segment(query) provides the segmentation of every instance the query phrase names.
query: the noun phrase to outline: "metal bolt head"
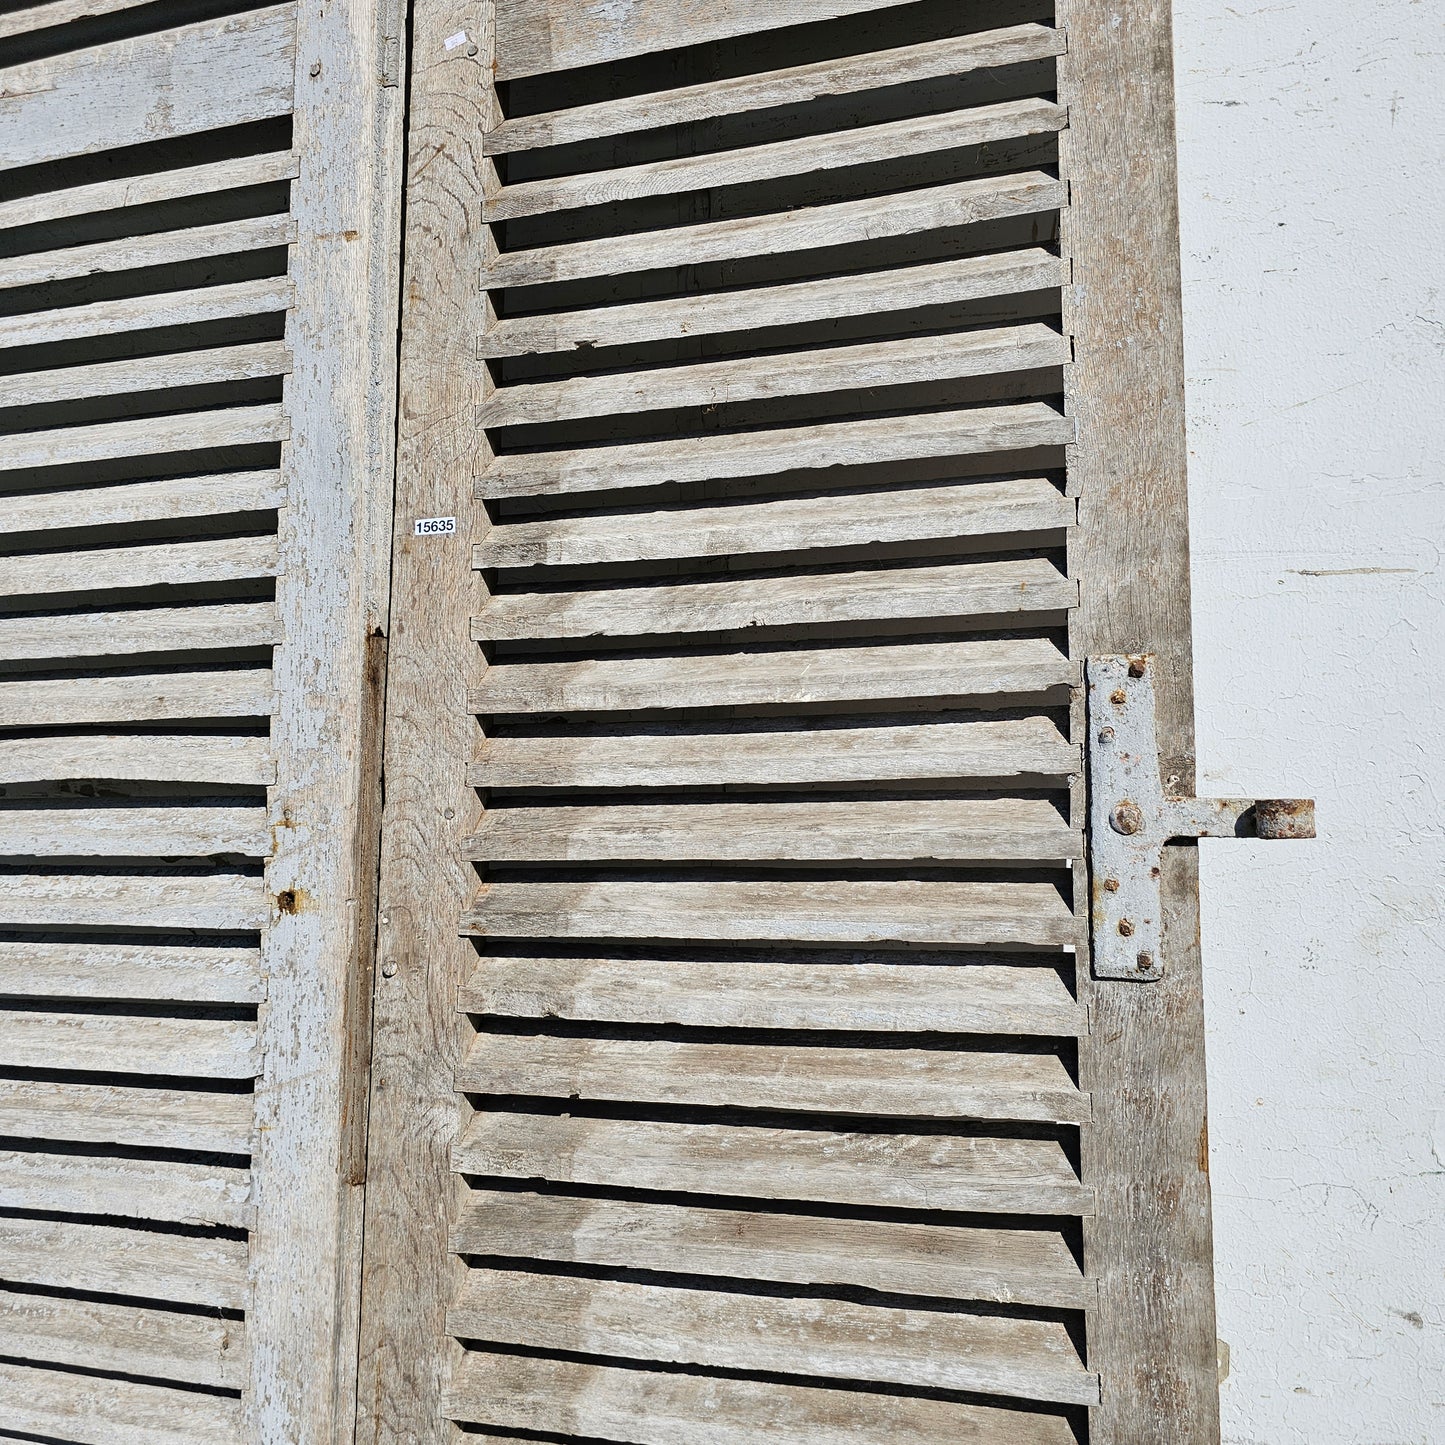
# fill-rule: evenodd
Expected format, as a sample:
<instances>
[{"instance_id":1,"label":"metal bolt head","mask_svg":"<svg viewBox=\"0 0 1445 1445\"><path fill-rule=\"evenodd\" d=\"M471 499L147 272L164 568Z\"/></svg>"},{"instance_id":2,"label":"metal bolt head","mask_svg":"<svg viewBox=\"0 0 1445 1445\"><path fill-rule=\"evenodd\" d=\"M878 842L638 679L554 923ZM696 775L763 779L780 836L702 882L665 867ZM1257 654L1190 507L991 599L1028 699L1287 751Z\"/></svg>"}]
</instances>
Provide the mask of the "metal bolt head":
<instances>
[{"instance_id":1,"label":"metal bolt head","mask_svg":"<svg viewBox=\"0 0 1445 1445\"><path fill-rule=\"evenodd\" d=\"M1117 832L1125 836L1133 836L1142 831L1145 825L1144 814L1138 805L1126 799L1117 804L1110 814L1110 826Z\"/></svg>"},{"instance_id":2,"label":"metal bolt head","mask_svg":"<svg viewBox=\"0 0 1445 1445\"><path fill-rule=\"evenodd\" d=\"M1104 743L1113 739L1115 735L1115 730L1111 727L1106 726L1101 728L1097 736L1099 742Z\"/></svg>"},{"instance_id":3,"label":"metal bolt head","mask_svg":"<svg viewBox=\"0 0 1445 1445\"><path fill-rule=\"evenodd\" d=\"M1133 935L1135 931L1135 926L1131 919L1125 918L1119 920L1117 927L1118 933L1124 937L1129 937Z\"/></svg>"},{"instance_id":4,"label":"metal bolt head","mask_svg":"<svg viewBox=\"0 0 1445 1445\"><path fill-rule=\"evenodd\" d=\"M1136 959L1136 968L1141 972L1149 971L1154 965L1154 957L1152 952L1146 950L1138 953Z\"/></svg>"},{"instance_id":5,"label":"metal bolt head","mask_svg":"<svg viewBox=\"0 0 1445 1445\"><path fill-rule=\"evenodd\" d=\"M1110 699L1111 703L1121 706L1127 702L1127 694L1125 690L1121 688L1113 691L1110 695Z\"/></svg>"},{"instance_id":6,"label":"metal bolt head","mask_svg":"<svg viewBox=\"0 0 1445 1445\"><path fill-rule=\"evenodd\" d=\"M1147 671L1148 659L1147 655L1135 655L1129 657L1128 664L1129 675L1133 678L1138 679L1144 677Z\"/></svg>"},{"instance_id":7,"label":"metal bolt head","mask_svg":"<svg viewBox=\"0 0 1445 1445\"><path fill-rule=\"evenodd\" d=\"M1119 891L1120 883L1118 879L1110 878L1104 881L1103 886L1105 890L1112 893Z\"/></svg>"}]
</instances>

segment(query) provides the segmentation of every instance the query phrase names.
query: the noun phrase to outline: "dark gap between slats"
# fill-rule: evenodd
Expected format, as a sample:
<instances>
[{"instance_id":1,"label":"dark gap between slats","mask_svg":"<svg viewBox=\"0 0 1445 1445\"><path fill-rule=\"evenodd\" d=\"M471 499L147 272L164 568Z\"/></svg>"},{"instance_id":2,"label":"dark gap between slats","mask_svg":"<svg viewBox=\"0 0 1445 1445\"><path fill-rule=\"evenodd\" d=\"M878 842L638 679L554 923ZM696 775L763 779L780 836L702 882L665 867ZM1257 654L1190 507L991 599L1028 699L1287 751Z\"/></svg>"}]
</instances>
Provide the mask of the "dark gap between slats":
<instances>
[{"instance_id":1,"label":"dark gap between slats","mask_svg":"<svg viewBox=\"0 0 1445 1445\"><path fill-rule=\"evenodd\" d=\"M165 1298L77 1289L4 1280L0 1285L4 1293L34 1296L40 1298L63 1300L154 1310L200 1318L241 1322L245 1317L244 1312L234 1308L175 1301Z\"/></svg>"},{"instance_id":2,"label":"dark gap between slats","mask_svg":"<svg viewBox=\"0 0 1445 1445\"><path fill-rule=\"evenodd\" d=\"M83 336L69 340L0 348L0 377L112 361L155 357L284 339L286 312L271 310L250 315L161 327L142 327L107 335Z\"/></svg>"},{"instance_id":3,"label":"dark gap between slats","mask_svg":"<svg viewBox=\"0 0 1445 1445\"><path fill-rule=\"evenodd\" d=\"M7 494L59 490L87 484L107 485L156 480L208 473L226 473L279 467L281 442L259 442L208 448L186 448L148 454L19 469L0 475L0 499Z\"/></svg>"},{"instance_id":4,"label":"dark gap between slats","mask_svg":"<svg viewBox=\"0 0 1445 1445\"><path fill-rule=\"evenodd\" d=\"M160 387L144 391L124 392L14 407L0 407L0 432L18 436L24 433L144 417L160 417L266 403L279 403L283 397L284 377L280 376L243 378L178 387Z\"/></svg>"},{"instance_id":5,"label":"dark gap between slats","mask_svg":"<svg viewBox=\"0 0 1445 1445\"><path fill-rule=\"evenodd\" d=\"M88 1141L74 1141L0 1135L0 1149L35 1155L54 1156L58 1158L80 1157L156 1163L194 1164L208 1167L245 1169L249 1167L250 1155Z\"/></svg>"},{"instance_id":6,"label":"dark gap between slats","mask_svg":"<svg viewBox=\"0 0 1445 1445\"><path fill-rule=\"evenodd\" d=\"M0 1356L0 1364L20 1366L98 1380L113 1380L159 1387L185 1393L237 1400L241 1399L241 1390L202 1385L166 1377L129 1374L117 1371L110 1371L47 1360L32 1360L24 1357ZM48 1437L33 1437L17 1436L16 1438L46 1439Z\"/></svg>"}]
</instances>

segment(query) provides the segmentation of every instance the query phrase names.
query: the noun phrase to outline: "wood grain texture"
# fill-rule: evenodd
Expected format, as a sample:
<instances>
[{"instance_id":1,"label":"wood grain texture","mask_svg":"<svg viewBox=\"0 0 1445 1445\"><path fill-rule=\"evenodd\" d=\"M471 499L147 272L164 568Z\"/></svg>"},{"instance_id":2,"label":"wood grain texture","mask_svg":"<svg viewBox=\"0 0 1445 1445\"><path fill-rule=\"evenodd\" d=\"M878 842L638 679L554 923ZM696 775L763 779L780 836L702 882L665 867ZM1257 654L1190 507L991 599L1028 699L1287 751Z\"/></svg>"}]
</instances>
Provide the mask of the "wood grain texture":
<instances>
[{"instance_id":1,"label":"wood grain texture","mask_svg":"<svg viewBox=\"0 0 1445 1445\"><path fill-rule=\"evenodd\" d=\"M959 883L850 881L844 890L835 882L603 881L583 883L485 883L463 921L463 930L479 937L765 941L852 945L927 944L950 946L1062 946L1074 941L1073 915L1056 888L1046 883Z\"/></svg>"},{"instance_id":2,"label":"wood grain texture","mask_svg":"<svg viewBox=\"0 0 1445 1445\"><path fill-rule=\"evenodd\" d=\"M746 629L755 636L771 627L908 621L979 625L985 619L1020 625L1051 613L1062 614L1077 601L1077 586L1044 558L1002 561L744 578L723 581L693 580L653 587L614 587L575 592L552 591L493 595L473 623L473 637L480 642L537 638L654 637Z\"/></svg>"},{"instance_id":3,"label":"wood grain texture","mask_svg":"<svg viewBox=\"0 0 1445 1445\"><path fill-rule=\"evenodd\" d=\"M604 862L939 861L1060 863L1081 854L1081 839L1047 800L1006 798L734 803L720 800L693 804L614 802L599 806L496 807L486 812L481 830L465 839L463 849L474 862ZM0 839L4 838L4 814L0 812Z\"/></svg>"},{"instance_id":4,"label":"wood grain texture","mask_svg":"<svg viewBox=\"0 0 1445 1445\"><path fill-rule=\"evenodd\" d=\"M164 543L114 549L104 548L73 552L49 552L8 557L0 591L5 595L40 595L102 591L115 588L183 585L274 576L278 569L275 537L264 536Z\"/></svg>"},{"instance_id":5,"label":"wood grain texture","mask_svg":"<svg viewBox=\"0 0 1445 1445\"><path fill-rule=\"evenodd\" d=\"M121 298L0 318L0 348L39 345L87 337L97 337L162 327L186 325L284 311L291 303L293 288L289 277L269 277L175 292Z\"/></svg>"},{"instance_id":6,"label":"wood grain texture","mask_svg":"<svg viewBox=\"0 0 1445 1445\"><path fill-rule=\"evenodd\" d=\"M63 1007L0 1012L0 1033L7 1063L16 1068L51 1068L75 1071L246 1080L255 1076L259 1062L255 1023L240 1020L153 1017L64 1011Z\"/></svg>"},{"instance_id":7,"label":"wood grain texture","mask_svg":"<svg viewBox=\"0 0 1445 1445\"><path fill-rule=\"evenodd\" d=\"M598 64L610 60L776 28L885 8L903 0L797 0L783 8L768 0L643 0L624 11L580 10L562 0L515 0L498 13L496 44L496 75L500 81L540 72Z\"/></svg>"},{"instance_id":8,"label":"wood grain texture","mask_svg":"<svg viewBox=\"0 0 1445 1445\"><path fill-rule=\"evenodd\" d=\"M241 157L40 191L0 203L0 228L6 229L224 191L273 183L296 177L300 162L293 152L282 151ZM53 3L22 14L53 13L57 8ZM0 26L17 17L0 17ZM96 0L75 0L79 4L96 3Z\"/></svg>"},{"instance_id":9,"label":"wood grain texture","mask_svg":"<svg viewBox=\"0 0 1445 1445\"><path fill-rule=\"evenodd\" d=\"M284 213L245 218L172 232L155 232L140 236L72 246L50 252L33 252L6 258L0 264L0 289L42 285L64 280L149 267L173 265L260 249L285 246L296 240L295 223Z\"/></svg>"},{"instance_id":10,"label":"wood grain texture","mask_svg":"<svg viewBox=\"0 0 1445 1445\"><path fill-rule=\"evenodd\" d=\"M140 735L48 736L8 741L0 754L0 783L93 779L139 781L188 781L233 784L265 785L275 781L275 770L265 738L217 736L167 736L144 734Z\"/></svg>"},{"instance_id":11,"label":"wood grain texture","mask_svg":"<svg viewBox=\"0 0 1445 1445\"><path fill-rule=\"evenodd\" d=\"M868 313L914 310L1056 287L1062 284L1061 259L1037 247L1020 251L981 255L903 268L747 289L740 289L500 319L478 338L478 356L491 358L611 346L838 319Z\"/></svg>"},{"instance_id":12,"label":"wood grain texture","mask_svg":"<svg viewBox=\"0 0 1445 1445\"><path fill-rule=\"evenodd\" d=\"M850 1286L899 1294L1055 1307L1081 1307L1092 1293L1062 1235L1055 1230L966 1228L932 1223L925 1225L574 1197L473 1189L452 1231L451 1248L466 1255L540 1259L624 1269L819 1286Z\"/></svg>"},{"instance_id":13,"label":"wood grain texture","mask_svg":"<svg viewBox=\"0 0 1445 1445\"><path fill-rule=\"evenodd\" d=\"M1000 176L989 176L886 196L803 207L788 212L699 223L646 232L501 253L488 258L482 278L487 287L527 285L721 261L894 237L1059 209L1068 203L1067 191L1057 179L1039 170Z\"/></svg>"},{"instance_id":14,"label":"wood grain texture","mask_svg":"<svg viewBox=\"0 0 1445 1445\"><path fill-rule=\"evenodd\" d=\"M210 604L111 612L17 614L0 622L0 660L51 660L117 657L215 649L229 650L267 647L277 640L276 610L271 602ZM237 696L260 696L256 673L239 671L231 675ZM73 684L62 684L70 696L57 707L66 712L87 704L87 693ZM110 697L130 679L97 679L100 695ZM198 685L204 694L219 699L227 694L220 684L203 680ZM24 752L8 753L0 762L0 774L10 764L21 765ZM268 712L270 706L243 706L235 701L225 706L241 706L241 712ZM104 720L125 721L121 714ZM217 715L238 716L234 711Z\"/></svg>"},{"instance_id":15,"label":"wood grain texture","mask_svg":"<svg viewBox=\"0 0 1445 1445\"><path fill-rule=\"evenodd\" d=\"M244 1378L245 1326L240 1321L104 1302L63 1299L0 1289L0 1353L7 1357L236 1389Z\"/></svg>"},{"instance_id":16,"label":"wood grain texture","mask_svg":"<svg viewBox=\"0 0 1445 1445\"><path fill-rule=\"evenodd\" d=\"M671 1374L471 1352L464 1360L445 1399L448 1413L459 1419L483 1419L498 1426L637 1441L641 1445L753 1445L760 1439L781 1438L803 1445L894 1445L903 1438L918 1445L1073 1445L1073 1432L1061 1417L897 1396L691 1375Z\"/></svg>"},{"instance_id":17,"label":"wood grain texture","mask_svg":"<svg viewBox=\"0 0 1445 1445\"><path fill-rule=\"evenodd\" d=\"M1064 37L1049 26L1031 23L878 51L865 57L851 56L524 116L505 118L483 137L483 148L489 155L569 143L774 107L964 73L981 68L1022 63L1062 53Z\"/></svg>"},{"instance_id":18,"label":"wood grain texture","mask_svg":"<svg viewBox=\"0 0 1445 1445\"><path fill-rule=\"evenodd\" d=\"M843 421L804 426L504 456L476 476L478 494L486 499L579 492L599 492L618 488L771 475L794 470L816 470L1062 445L1073 441L1073 426L1045 402L1031 402L953 412L933 412L910 417L906 428L894 418Z\"/></svg>"},{"instance_id":19,"label":"wood grain texture","mask_svg":"<svg viewBox=\"0 0 1445 1445\"><path fill-rule=\"evenodd\" d=\"M698 1125L480 1112L472 1117L453 1151L453 1168L467 1174L745 1197L843 1203L866 1206L1061 1215L1086 1213L1092 1202L1058 1143L1048 1140L859 1133L710 1125Z\"/></svg>"},{"instance_id":20,"label":"wood grain texture","mask_svg":"<svg viewBox=\"0 0 1445 1445\"><path fill-rule=\"evenodd\" d=\"M107 941L64 943L36 940L0 941L0 995L60 999L72 997L107 1000L140 999L185 1002L258 1003L265 997L257 950L253 948L187 946L170 944L118 944Z\"/></svg>"},{"instance_id":21,"label":"wood grain texture","mask_svg":"<svg viewBox=\"0 0 1445 1445\"><path fill-rule=\"evenodd\" d=\"M610 1357L1004 1394L1019 1398L1081 1404L1098 1402L1097 1380L1084 1369L1062 1323L861 1305L827 1299L781 1298L475 1268L448 1316L449 1329L462 1338Z\"/></svg>"},{"instance_id":22,"label":"wood grain texture","mask_svg":"<svg viewBox=\"0 0 1445 1445\"><path fill-rule=\"evenodd\" d=\"M439 1400L454 1349L445 1338L445 1310L461 1267L447 1254L447 1234L457 1182L449 1173L449 1153L463 1109L450 1077L469 1029L454 1013L455 993L471 951L456 929L473 874L458 846L474 797L465 783L464 762L476 733L464 699L478 662L467 624L481 591L468 567L470 543L486 529L485 511L470 493L477 439L472 419L482 391L473 349L484 309L476 287L485 236L478 202L486 181L479 141L495 106L489 71L492 6L468 7L459 0L417 0L414 9L402 329L392 639L389 662L379 929L363 1302L357 1445L437 1445L448 1435ZM457 515L455 535L416 538L413 517ZM460 30L474 37L479 55L442 43Z\"/></svg>"},{"instance_id":23,"label":"wood grain texture","mask_svg":"<svg viewBox=\"0 0 1445 1445\"><path fill-rule=\"evenodd\" d=\"M220 1166L62 1153L22 1152L0 1148L0 1208L23 1211L105 1216L246 1229L252 1223L251 1182L247 1170Z\"/></svg>"},{"instance_id":24,"label":"wood grain texture","mask_svg":"<svg viewBox=\"0 0 1445 1445\"><path fill-rule=\"evenodd\" d=\"M8 498L0 530L9 535L83 526L95 528L133 522L177 519L276 509L283 501L279 475L269 469L70 490L31 493ZM93 368L73 368L56 375L66 375Z\"/></svg>"},{"instance_id":25,"label":"wood grain texture","mask_svg":"<svg viewBox=\"0 0 1445 1445\"><path fill-rule=\"evenodd\" d=\"M477 567L523 567L777 553L900 541L946 540L1013 533L1061 531L1075 522L1076 505L1045 478L1035 477L777 499L712 506L602 512L508 523L493 528L473 550Z\"/></svg>"},{"instance_id":26,"label":"wood grain texture","mask_svg":"<svg viewBox=\"0 0 1445 1445\"><path fill-rule=\"evenodd\" d=\"M296 33L296 7L288 4L150 33L13 67L6 72L0 96L0 146L10 166L25 166L266 119L291 111Z\"/></svg>"},{"instance_id":27,"label":"wood grain texture","mask_svg":"<svg viewBox=\"0 0 1445 1445\"><path fill-rule=\"evenodd\" d=\"M73 22L77 20L112 14L144 4L150 0L50 0L50 2L14 11L0 18L0 39Z\"/></svg>"},{"instance_id":28,"label":"wood grain texture","mask_svg":"<svg viewBox=\"0 0 1445 1445\"><path fill-rule=\"evenodd\" d=\"M1075 207L1064 219L1075 284L1065 295L1066 324L1076 338L1076 363L1067 383L1067 407L1080 429L1070 473L1080 497L1080 526L1074 549L1082 601L1072 643L1077 653L1153 653L1162 775L1182 795L1195 787L1182 328L1180 298L1170 10L1164 0L1148 0L1124 13L1097 0L1062 0L1059 17L1071 36L1059 87L1073 119L1062 156ZM1096 1445L1213 1445L1220 1439L1206 1128L1204 1037L1195 850L1166 849L1163 880L1163 981L1143 984L1088 980L1093 1029L1081 1047L1081 1067L1095 1100L1095 1121L1083 1134L1084 1171L1098 1192L1099 1212L1085 1232L1085 1262L1099 1284L1099 1306L1089 1319L1089 1354L1103 1381L1103 1401L1090 1424Z\"/></svg>"},{"instance_id":29,"label":"wood grain texture","mask_svg":"<svg viewBox=\"0 0 1445 1445\"><path fill-rule=\"evenodd\" d=\"M687 191L702 190L808 174L831 169L888 162L907 157L1056 131L1066 124L1066 113L1056 104L1036 97L784 140L760 145L649 162L614 170L589 171L561 178L519 182L504 186L484 201L484 219L490 222Z\"/></svg>"},{"instance_id":30,"label":"wood grain texture","mask_svg":"<svg viewBox=\"0 0 1445 1445\"><path fill-rule=\"evenodd\" d=\"M235 1398L125 1380L69 1373L10 1363L0 1363L0 1398L6 1402L6 1425L14 1430L93 1445L211 1445L242 1439L240 1405Z\"/></svg>"},{"instance_id":31,"label":"wood grain texture","mask_svg":"<svg viewBox=\"0 0 1445 1445\"><path fill-rule=\"evenodd\" d=\"M723 963L680 960L481 956L459 994L459 1007L480 1014L541 1019L552 1018L719 1027L1041 1035L1070 1036L1081 1030L1081 1010L1055 969L991 962L946 967L862 961L830 963L774 962L764 957Z\"/></svg>"},{"instance_id":32,"label":"wood grain texture","mask_svg":"<svg viewBox=\"0 0 1445 1445\"><path fill-rule=\"evenodd\" d=\"M468 693L469 710L493 715L577 712L581 713L717 707L750 707L926 698L938 705L969 700L986 706L990 697L1042 696L1068 687L1077 673L1053 644L1040 638L1014 640L746 652L654 658L604 658L579 662L495 664L488 669L480 685Z\"/></svg>"},{"instance_id":33,"label":"wood grain texture","mask_svg":"<svg viewBox=\"0 0 1445 1445\"><path fill-rule=\"evenodd\" d=\"M236 669L228 671L156 673L88 678L78 685L74 679L23 680L0 683L0 726L15 728L34 727L39 717L49 726L76 724L267 716L273 703L272 674L266 669Z\"/></svg>"},{"instance_id":34,"label":"wood grain texture","mask_svg":"<svg viewBox=\"0 0 1445 1445\"><path fill-rule=\"evenodd\" d=\"M272 847L263 809L260 805L159 807L141 805L120 807L0 808L0 854L42 858L65 857L151 857L176 858L231 854L264 858Z\"/></svg>"},{"instance_id":35,"label":"wood grain texture","mask_svg":"<svg viewBox=\"0 0 1445 1445\"><path fill-rule=\"evenodd\" d=\"M0 1276L10 1283L155 1300L238 1310L244 1306L248 1245L244 1240L155 1232L143 1228L0 1216Z\"/></svg>"},{"instance_id":36,"label":"wood grain texture","mask_svg":"<svg viewBox=\"0 0 1445 1445\"><path fill-rule=\"evenodd\" d=\"M190 930L203 920L207 928L226 932L245 932L258 930L268 918L267 901L259 878L226 872L200 876L153 876L106 873L69 875L8 873L0 897L0 926L62 929L92 927Z\"/></svg>"},{"instance_id":37,"label":"wood grain texture","mask_svg":"<svg viewBox=\"0 0 1445 1445\"><path fill-rule=\"evenodd\" d=\"M485 739L466 775L474 787L504 789L614 788L886 782L975 778L1043 781L1069 778L1081 768L1078 749L1067 744L1055 725L1042 715L989 722L975 714L965 721L859 727L781 727L765 731L695 729L671 732L641 727L570 733L562 737L498 737Z\"/></svg>"},{"instance_id":38,"label":"wood grain texture","mask_svg":"<svg viewBox=\"0 0 1445 1445\"><path fill-rule=\"evenodd\" d=\"M250 1151L252 1136L251 1100L248 1094L200 1092L165 1088L136 1088L94 1083L74 1084L0 1078L0 1136L71 1141L243 1155ZM107 1066L120 1070L120 1058ZM178 1065L163 1063L163 1069L174 1070Z\"/></svg>"},{"instance_id":39,"label":"wood grain texture","mask_svg":"<svg viewBox=\"0 0 1445 1445\"><path fill-rule=\"evenodd\" d=\"M280 441L288 434L288 421L281 407L264 404L151 418L138 418L18 434L8 439L6 449L0 453L0 473L113 459Z\"/></svg>"},{"instance_id":40,"label":"wood grain texture","mask_svg":"<svg viewBox=\"0 0 1445 1445\"><path fill-rule=\"evenodd\" d=\"M503 386L479 410L478 423L484 426L527 424L691 406L709 406L853 389L872 389L1063 365L1071 357L1067 340L1045 324L1032 324L866 343L645 370Z\"/></svg>"},{"instance_id":41,"label":"wood grain texture","mask_svg":"<svg viewBox=\"0 0 1445 1445\"><path fill-rule=\"evenodd\" d=\"M481 1034L456 1074L458 1088L482 1094L783 1110L906 1118L1030 1120L1077 1123L1087 1119L1087 1104L1057 1056L911 1049L874 1049L582 1039Z\"/></svg>"},{"instance_id":42,"label":"wood grain texture","mask_svg":"<svg viewBox=\"0 0 1445 1445\"><path fill-rule=\"evenodd\" d=\"M131 360L82 365L37 372L22 372L0 378L0 406L26 406L112 395L137 394L195 385L205 385L283 375L290 371L290 358L283 342L266 342ZM10 525L7 517L5 530L21 530Z\"/></svg>"}]
</instances>

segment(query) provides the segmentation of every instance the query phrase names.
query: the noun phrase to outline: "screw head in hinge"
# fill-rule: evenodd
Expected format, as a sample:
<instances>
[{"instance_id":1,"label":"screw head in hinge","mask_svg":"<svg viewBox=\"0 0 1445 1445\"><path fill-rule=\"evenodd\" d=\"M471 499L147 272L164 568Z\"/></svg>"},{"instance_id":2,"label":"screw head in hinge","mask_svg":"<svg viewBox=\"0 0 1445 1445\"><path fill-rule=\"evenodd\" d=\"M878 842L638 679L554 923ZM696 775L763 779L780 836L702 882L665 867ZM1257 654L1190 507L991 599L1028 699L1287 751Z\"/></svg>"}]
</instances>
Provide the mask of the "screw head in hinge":
<instances>
[{"instance_id":1,"label":"screw head in hinge","mask_svg":"<svg viewBox=\"0 0 1445 1445\"><path fill-rule=\"evenodd\" d=\"M1140 806L1127 799L1117 804L1110 814L1110 824L1114 831L1126 836L1132 836L1142 831L1145 825L1145 818Z\"/></svg>"}]
</instances>

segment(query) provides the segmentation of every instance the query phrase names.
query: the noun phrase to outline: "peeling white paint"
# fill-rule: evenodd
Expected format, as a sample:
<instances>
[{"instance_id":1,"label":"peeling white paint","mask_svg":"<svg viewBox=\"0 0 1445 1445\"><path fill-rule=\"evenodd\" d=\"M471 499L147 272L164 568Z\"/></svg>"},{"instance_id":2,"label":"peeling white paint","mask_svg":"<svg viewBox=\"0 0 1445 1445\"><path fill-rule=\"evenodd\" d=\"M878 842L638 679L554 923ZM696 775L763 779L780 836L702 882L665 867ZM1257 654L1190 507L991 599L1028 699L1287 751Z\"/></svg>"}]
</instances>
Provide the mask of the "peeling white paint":
<instances>
[{"instance_id":1,"label":"peeling white paint","mask_svg":"<svg viewBox=\"0 0 1445 1445\"><path fill-rule=\"evenodd\" d=\"M1219 1320L1230 1364L1222 1392L1226 1445L1436 1445L1445 1439L1445 795L1442 676L1445 667L1445 281L1441 280L1445 151L1436 95L1445 46L1445 8L1434 0L1175 0L1201 792L1317 797L1321 840L1292 846L1202 844Z\"/></svg>"}]
</instances>

